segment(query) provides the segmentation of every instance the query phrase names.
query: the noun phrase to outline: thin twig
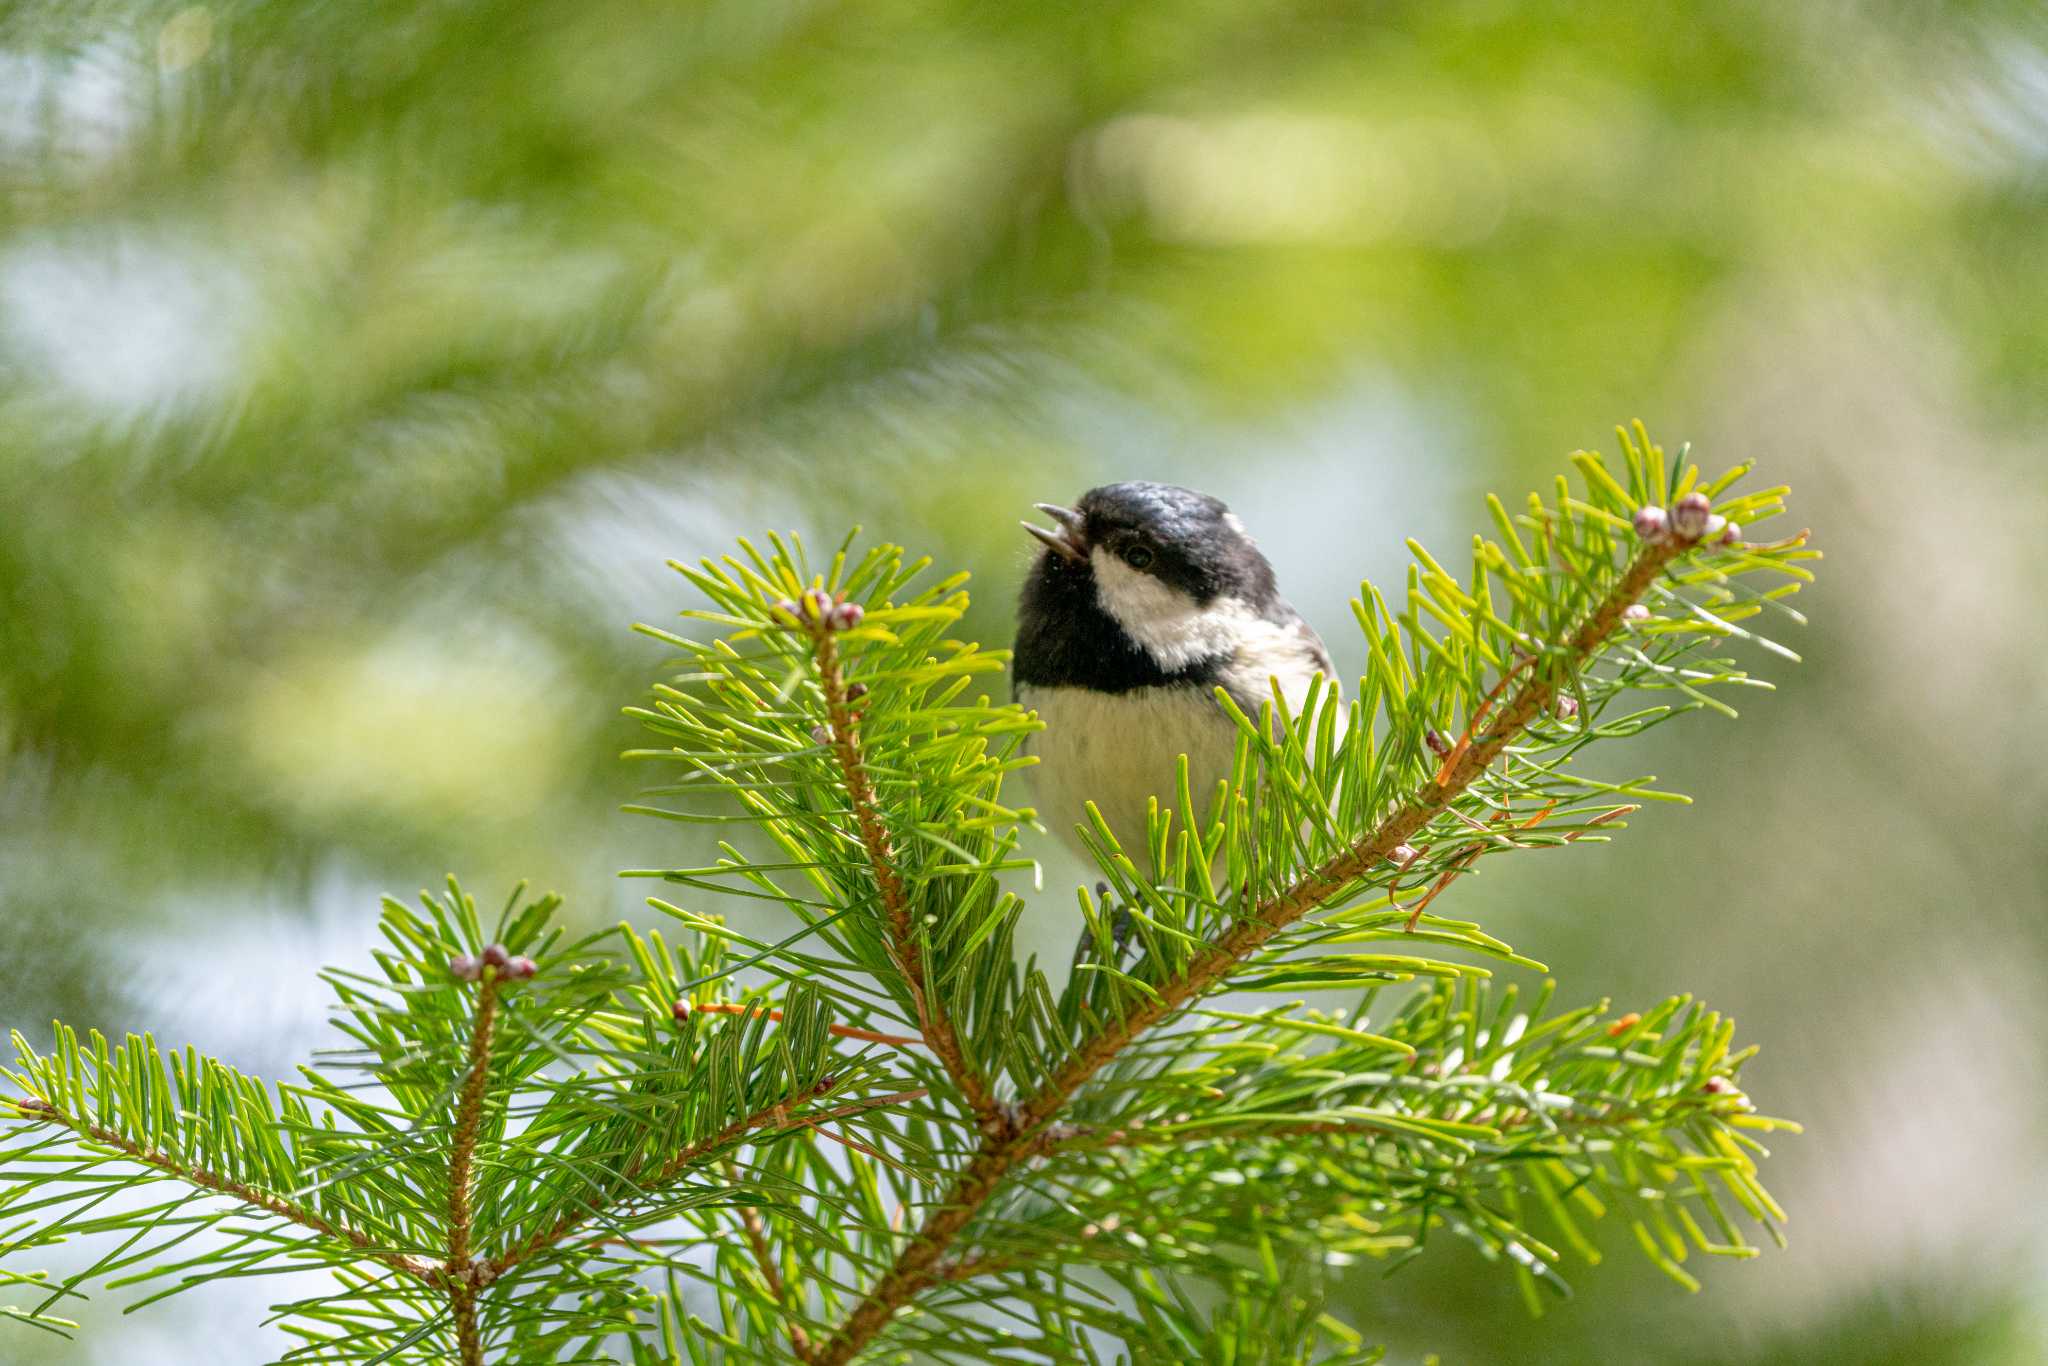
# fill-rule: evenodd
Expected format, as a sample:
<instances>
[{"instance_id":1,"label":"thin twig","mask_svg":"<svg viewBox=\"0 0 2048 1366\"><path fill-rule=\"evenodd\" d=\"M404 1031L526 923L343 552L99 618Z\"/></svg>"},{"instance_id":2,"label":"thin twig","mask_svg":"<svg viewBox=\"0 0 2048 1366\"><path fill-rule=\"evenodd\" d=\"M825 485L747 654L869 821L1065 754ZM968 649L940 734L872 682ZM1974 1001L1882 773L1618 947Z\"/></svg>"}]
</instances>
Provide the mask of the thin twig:
<instances>
[{"instance_id":1,"label":"thin twig","mask_svg":"<svg viewBox=\"0 0 2048 1366\"><path fill-rule=\"evenodd\" d=\"M499 973L488 965L482 971L468 1057L468 1068L458 1102L449 1169L448 1215L449 1231L444 1280L456 1329L462 1366L482 1366L483 1356L476 1311L478 1284L473 1274L471 1246L473 1213L470 1203L474 1153L482 1120L498 1003Z\"/></svg>"},{"instance_id":2,"label":"thin twig","mask_svg":"<svg viewBox=\"0 0 2048 1366\"><path fill-rule=\"evenodd\" d=\"M1413 1125L1387 1125L1364 1117L1347 1119L1149 1129L1141 1126L1098 1130L1053 1126L1042 1132L1033 1156L1130 1148L1179 1146L1243 1140L1266 1140L1308 1136L1377 1133L1414 1136ZM1628 1126L1653 1118L1639 1110L1616 1110L1611 1106L1595 1111L1546 1111L1539 1117L1517 1106L1509 1111L1523 1115L1522 1119L1488 1125L1501 1138L1533 1131L1554 1132L1562 1130Z\"/></svg>"},{"instance_id":3,"label":"thin twig","mask_svg":"<svg viewBox=\"0 0 2048 1366\"><path fill-rule=\"evenodd\" d=\"M1358 1131L1381 1132L1388 1127L1361 1120L1357 1121L1304 1121L1279 1124L1237 1126L1215 1125L1176 1129L1151 1129L1141 1126L1095 1129L1056 1125L1043 1130L1032 1155L1049 1157L1070 1152L1092 1152L1126 1148L1179 1146L1251 1138L1279 1138ZM1412 1129L1403 1129L1398 1132L1411 1133Z\"/></svg>"},{"instance_id":4,"label":"thin twig","mask_svg":"<svg viewBox=\"0 0 2048 1366\"><path fill-rule=\"evenodd\" d=\"M827 1023L827 1031L839 1037L900 1047L927 1046L923 1038L889 1034L836 1023ZM779 1023L784 1019L782 1010L734 1003L699 1003L679 1002L676 1008L695 1012L742 1015L752 1013L763 1013L771 1021Z\"/></svg>"},{"instance_id":5,"label":"thin twig","mask_svg":"<svg viewBox=\"0 0 2048 1366\"><path fill-rule=\"evenodd\" d=\"M979 1254L942 1263L933 1269L936 1281L961 1282L983 1276L998 1274L1018 1264L1019 1258L998 1256L990 1254Z\"/></svg>"},{"instance_id":6,"label":"thin twig","mask_svg":"<svg viewBox=\"0 0 2048 1366\"><path fill-rule=\"evenodd\" d=\"M742 1205L739 1212L746 1239L764 1283L787 1322L787 1331L794 1355L806 1362L810 1359L811 1345L807 1334L797 1319L788 1298L786 1286L775 1261L773 1251L767 1239L765 1225L758 1210L750 1205ZM740 1183L735 1165L728 1159L723 1165L729 1183L737 1187Z\"/></svg>"},{"instance_id":7,"label":"thin twig","mask_svg":"<svg viewBox=\"0 0 2048 1366\"><path fill-rule=\"evenodd\" d=\"M888 930L892 954L908 988L920 1032L975 1113L984 1134L1002 1133L1010 1127L1008 1114L966 1058L947 1012L928 982L909 898L895 865L890 836L882 820L860 748L855 714L849 702L834 629L820 617L807 620L820 682L826 700L830 741L855 817L860 841L874 877Z\"/></svg>"},{"instance_id":8,"label":"thin twig","mask_svg":"<svg viewBox=\"0 0 2048 1366\"><path fill-rule=\"evenodd\" d=\"M1450 807L1554 699L1557 687L1538 670L1513 693L1484 735L1473 733L1500 693L1498 684L1478 710L1464 737L1424 790L1382 821L1372 832L1260 904L1171 979L1157 985L1153 998L1135 1005L1080 1047L1040 1090L1019 1106L1009 1127L985 1132L982 1146L889 1269L813 1359L817 1366L842 1366L871 1341L912 1298L935 1282L944 1254L1019 1161L1030 1155L1039 1131L1056 1118L1077 1091L1143 1033L1223 981L1234 968L1307 913L1334 900ZM1576 660L1586 659L1621 624L1623 613L1691 543L1674 538L1646 545L1567 643L1567 652Z\"/></svg>"},{"instance_id":9,"label":"thin twig","mask_svg":"<svg viewBox=\"0 0 2048 1366\"><path fill-rule=\"evenodd\" d=\"M799 1112L799 1106L828 1092L838 1082L827 1076L800 1094L746 1116L709 1137L684 1147L652 1173L627 1199L645 1195L670 1182L708 1156L756 1132L780 1132L891 1105L909 1103L923 1098L929 1093L922 1087L854 1101L821 1111ZM497 1257L477 1259L472 1274L478 1285L487 1284L570 1236L599 1211L595 1207L584 1207L561 1216L554 1225L540 1231ZM637 1159L618 1172L622 1182L635 1183L643 1167Z\"/></svg>"},{"instance_id":10,"label":"thin twig","mask_svg":"<svg viewBox=\"0 0 2048 1366\"><path fill-rule=\"evenodd\" d=\"M29 1098L7 1101L25 1118L56 1124L98 1144L115 1149L131 1160L154 1168L198 1188L219 1194L352 1246L372 1260L426 1284L439 1284L437 1264L425 1258L393 1251L367 1233L334 1222L273 1193L193 1165L171 1155L142 1146L113 1131L74 1117L45 1100Z\"/></svg>"}]
</instances>

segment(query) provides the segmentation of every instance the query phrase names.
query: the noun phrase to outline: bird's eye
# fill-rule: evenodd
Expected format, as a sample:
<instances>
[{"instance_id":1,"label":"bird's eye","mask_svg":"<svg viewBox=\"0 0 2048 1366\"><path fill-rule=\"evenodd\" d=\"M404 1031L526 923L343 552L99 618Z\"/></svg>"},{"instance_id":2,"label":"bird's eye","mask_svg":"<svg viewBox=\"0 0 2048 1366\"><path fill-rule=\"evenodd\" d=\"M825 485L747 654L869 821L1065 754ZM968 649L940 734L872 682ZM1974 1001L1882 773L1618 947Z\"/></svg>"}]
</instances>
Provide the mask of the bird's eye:
<instances>
[{"instance_id":1,"label":"bird's eye","mask_svg":"<svg viewBox=\"0 0 2048 1366\"><path fill-rule=\"evenodd\" d=\"M1131 544L1122 549L1121 555L1128 565L1135 569L1144 570L1154 562L1154 553L1142 544Z\"/></svg>"}]
</instances>

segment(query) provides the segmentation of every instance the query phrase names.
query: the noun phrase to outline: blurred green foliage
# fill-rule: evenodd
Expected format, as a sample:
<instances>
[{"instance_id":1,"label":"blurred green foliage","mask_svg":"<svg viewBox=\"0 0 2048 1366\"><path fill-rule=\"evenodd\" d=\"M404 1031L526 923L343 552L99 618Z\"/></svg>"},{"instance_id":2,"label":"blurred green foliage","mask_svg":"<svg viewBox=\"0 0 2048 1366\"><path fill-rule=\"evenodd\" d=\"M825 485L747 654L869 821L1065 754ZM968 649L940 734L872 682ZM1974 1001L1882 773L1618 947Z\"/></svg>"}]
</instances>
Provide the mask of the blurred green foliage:
<instances>
[{"instance_id":1,"label":"blurred green foliage","mask_svg":"<svg viewBox=\"0 0 2048 1366\"><path fill-rule=\"evenodd\" d=\"M373 889L433 883L448 868L560 887L591 921L633 910L611 877L647 836L613 813L633 790L618 716L657 664L623 626L673 610L660 566L767 523L839 529L850 518L980 571L974 630L1000 641L1023 552L1016 512L1108 477L1164 477L1213 489L1244 509L1303 607L1332 610L1418 520L1452 546L1475 524L1475 489L1516 486L1627 415L1793 475L1832 555L1796 703L1764 703L1717 775L1682 765L1701 808L1642 822L1599 881L1546 869L1513 907L1581 991L1700 990L1767 1043L1762 1068L1815 1124L1792 1152L1795 1251L1760 1286L1721 1276L1697 1311L1621 1278L1540 1326L1455 1259L1356 1287L1364 1318L1465 1361L1993 1361L2031 1357L2048 1235L2042 1220L2048 796L2022 702L2048 693L2048 632L2026 599L2048 501L2048 19L2037 4L1233 3L696 3L668 0L168 4L25 0L0 10L0 788L0 1019L127 1026L183 991L194 1031L240 1019L179 952L236 964L239 1003L319 960L317 904L367 926ZM1755 869L1740 888L1671 879L1687 848L1741 833ZM1853 1324L1895 1283L1916 1295L1908 1357Z\"/></svg>"}]
</instances>

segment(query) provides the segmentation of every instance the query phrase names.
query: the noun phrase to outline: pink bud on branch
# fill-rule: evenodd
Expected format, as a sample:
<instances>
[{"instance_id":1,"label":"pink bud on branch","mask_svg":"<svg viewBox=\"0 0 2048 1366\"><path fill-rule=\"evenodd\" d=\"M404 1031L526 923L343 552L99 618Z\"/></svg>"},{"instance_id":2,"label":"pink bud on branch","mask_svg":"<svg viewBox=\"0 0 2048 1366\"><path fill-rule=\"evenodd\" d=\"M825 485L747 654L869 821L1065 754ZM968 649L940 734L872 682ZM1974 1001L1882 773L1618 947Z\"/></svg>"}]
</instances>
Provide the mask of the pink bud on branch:
<instances>
[{"instance_id":1,"label":"pink bud on branch","mask_svg":"<svg viewBox=\"0 0 2048 1366\"><path fill-rule=\"evenodd\" d=\"M1670 527L1675 534L1687 540L1696 540L1708 533L1711 514L1711 503L1705 494L1695 491L1681 497L1673 507L1670 516Z\"/></svg>"}]
</instances>

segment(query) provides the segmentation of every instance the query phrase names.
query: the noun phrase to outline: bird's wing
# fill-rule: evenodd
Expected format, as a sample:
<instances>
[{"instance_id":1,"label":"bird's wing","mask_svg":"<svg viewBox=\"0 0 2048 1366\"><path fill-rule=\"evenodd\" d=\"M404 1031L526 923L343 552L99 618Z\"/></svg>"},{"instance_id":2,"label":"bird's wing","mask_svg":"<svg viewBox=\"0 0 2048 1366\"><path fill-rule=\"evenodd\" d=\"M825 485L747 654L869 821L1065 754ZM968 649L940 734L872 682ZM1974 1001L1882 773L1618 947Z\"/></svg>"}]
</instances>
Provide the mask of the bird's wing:
<instances>
[{"instance_id":1,"label":"bird's wing","mask_svg":"<svg viewBox=\"0 0 2048 1366\"><path fill-rule=\"evenodd\" d=\"M1305 703L1310 678L1320 672L1326 688L1342 688L1324 641L1305 619L1282 601L1264 615L1261 624L1265 629L1254 631L1241 642L1219 680L1235 703L1253 716L1271 695L1272 680L1277 678L1290 709L1297 710Z\"/></svg>"}]
</instances>

